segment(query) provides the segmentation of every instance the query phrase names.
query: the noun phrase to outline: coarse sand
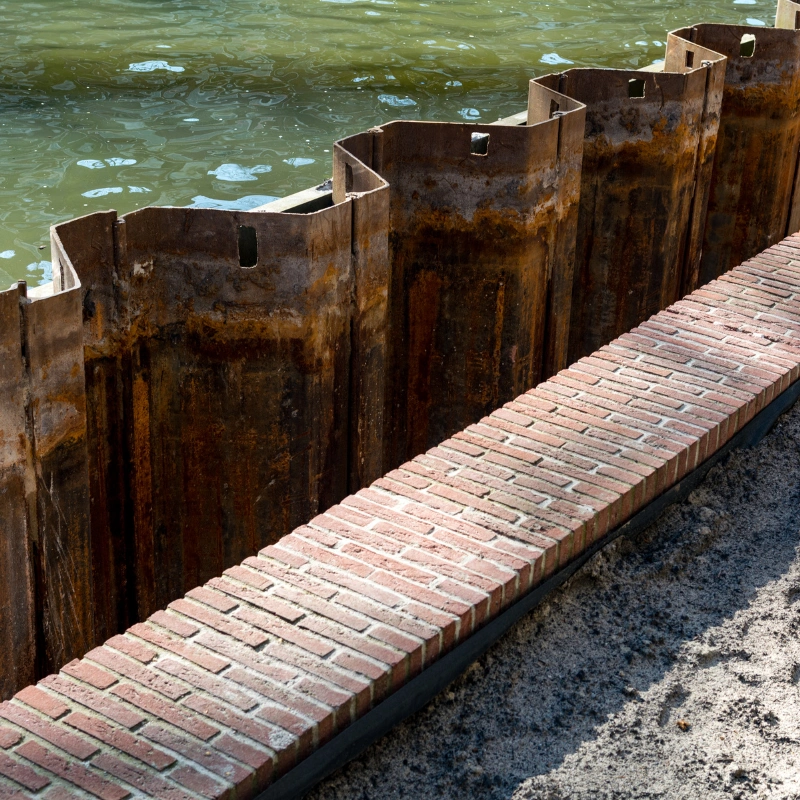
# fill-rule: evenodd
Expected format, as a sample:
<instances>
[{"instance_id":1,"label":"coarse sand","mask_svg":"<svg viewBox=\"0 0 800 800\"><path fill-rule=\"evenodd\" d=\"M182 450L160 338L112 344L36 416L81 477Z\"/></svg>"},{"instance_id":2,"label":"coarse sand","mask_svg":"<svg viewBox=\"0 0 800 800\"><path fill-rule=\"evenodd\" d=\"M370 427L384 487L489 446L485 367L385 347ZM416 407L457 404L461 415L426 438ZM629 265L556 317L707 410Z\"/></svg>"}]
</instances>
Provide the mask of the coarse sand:
<instances>
[{"instance_id":1,"label":"coarse sand","mask_svg":"<svg viewBox=\"0 0 800 800\"><path fill-rule=\"evenodd\" d=\"M565 798L800 798L800 404L783 416L770 434L755 449L735 451L719 463L687 500L669 507L654 524L632 539L621 538L599 553L430 704L317 787L308 797L319 800L512 798L516 800L561 800Z\"/></svg>"}]
</instances>

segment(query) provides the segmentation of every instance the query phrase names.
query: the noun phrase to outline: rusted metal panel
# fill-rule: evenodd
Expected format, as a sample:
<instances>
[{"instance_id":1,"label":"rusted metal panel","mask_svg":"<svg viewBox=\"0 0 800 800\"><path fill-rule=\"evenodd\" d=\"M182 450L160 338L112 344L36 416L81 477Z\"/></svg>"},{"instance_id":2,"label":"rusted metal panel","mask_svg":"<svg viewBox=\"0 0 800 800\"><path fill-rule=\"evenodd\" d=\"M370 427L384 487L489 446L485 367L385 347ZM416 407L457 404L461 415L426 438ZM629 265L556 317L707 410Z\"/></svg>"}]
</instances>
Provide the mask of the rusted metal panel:
<instances>
[{"instance_id":1,"label":"rusted metal panel","mask_svg":"<svg viewBox=\"0 0 800 800\"><path fill-rule=\"evenodd\" d=\"M700 68L705 70L705 94L703 110L700 122L699 139L695 164L694 187L686 243L683 256L680 296L688 294L701 286L700 270L707 214L720 121L727 60L720 54L684 39L671 32L667 40L664 71L678 73Z\"/></svg>"},{"instance_id":2,"label":"rusted metal panel","mask_svg":"<svg viewBox=\"0 0 800 800\"><path fill-rule=\"evenodd\" d=\"M727 63L719 135L716 150L699 281L706 283L783 238L794 225L790 213L796 173L800 124L800 34L793 31L756 27L704 24L674 32L683 39L727 56ZM754 37L754 48L751 54L747 40L742 37Z\"/></svg>"},{"instance_id":3,"label":"rusted metal panel","mask_svg":"<svg viewBox=\"0 0 800 800\"><path fill-rule=\"evenodd\" d=\"M720 94L707 92L710 71L720 73L725 67L718 57L706 67L687 67L685 60L676 73L648 73L620 70L576 69L536 81L587 105L573 296L569 359L573 361L593 351L679 298L684 281L684 265L690 245L693 212L700 214L702 209L693 207L699 159L713 145Z\"/></svg>"},{"instance_id":4,"label":"rusted metal panel","mask_svg":"<svg viewBox=\"0 0 800 800\"><path fill-rule=\"evenodd\" d=\"M789 0L778 0L775 27L792 30L800 30L800 3ZM790 211L786 231L787 235L797 232L800 228L800 158L798 158L798 165L796 169Z\"/></svg>"},{"instance_id":5,"label":"rusted metal panel","mask_svg":"<svg viewBox=\"0 0 800 800\"><path fill-rule=\"evenodd\" d=\"M135 557L132 522L128 506L129 449L124 424L124 407L128 398L124 390L126 319L118 312L120 285L116 275L114 259L115 212L103 212L80 218L58 226L51 234L54 270L57 281L76 272L82 277L82 296L84 361L87 406L87 437L89 457L90 520L96 641L101 643L138 620L134 588L128 567Z\"/></svg>"},{"instance_id":6,"label":"rusted metal panel","mask_svg":"<svg viewBox=\"0 0 800 800\"><path fill-rule=\"evenodd\" d=\"M35 514L35 498L28 465L30 455L26 429L27 383L23 361L23 346L20 303L24 296L15 288L0 293L0 436L0 653L0 700L8 697L21 687L32 683L35 678L35 599L28 524L30 506Z\"/></svg>"},{"instance_id":7,"label":"rusted metal panel","mask_svg":"<svg viewBox=\"0 0 800 800\"><path fill-rule=\"evenodd\" d=\"M334 145L334 203L343 203L350 197L352 206L352 228L350 241L353 276L353 315L351 333L349 456L349 476L348 491L352 493L374 481L383 474L385 379L387 372L387 324L390 269L388 246L389 186L359 156L371 162L371 151L363 152L351 139L351 147L357 152L349 152L338 143ZM371 146L372 135L361 134L364 145Z\"/></svg>"},{"instance_id":8,"label":"rusted metal panel","mask_svg":"<svg viewBox=\"0 0 800 800\"><path fill-rule=\"evenodd\" d=\"M56 235L83 280L87 388L91 397L93 536L97 541L96 586L113 611L101 621L110 630L146 615L275 540L347 494L353 481L369 481L380 475L387 282L386 200L384 182L366 177L345 202L313 214L238 213L191 209L146 209L117 220L114 214L96 215L56 228ZM124 565L112 579L103 574L113 561Z\"/></svg>"},{"instance_id":9,"label":"rusted metal panel","mask_svg":"<svg viewBox=\"0 0 800 800\"><path fill-rule=\"evenodd\" d=\"M572 237L557 235L568 228L578 200L582 124L571 125L571 116L582 117L582 106L562 97L565 116L551 116L549 93L544 117L532 116L530 126L483 126L447 123L394 122L339 144L355 154L389 184L389 237L391 272L389 311L389 368L386 375L387 409L384 465L387 470L473 422L556 368L552 360L565 357L565 347L557 340L567 329L564 286L571 285Z\"/></svg>"},{"instance_id":10,"label":"rusted metal panel","mask_svg":"<svg viewBox=\"0 0 800 800\"><path fill-rule=\"evenodd\" d=\"M132 425L134 482L133 509L137 542L139 613L149 613L270 543L348 493L348 401L353 281L350 247L351 207L345 204L310 215L245 214L192 210L147 210L126 216L127 240L124 269L130 288ZM241 226L255 231L259 244L257 265L241 268L236 244ZM145 567L149 562L159 566L152 581Z\"/></svg>"},{"instance_id":11,"label":"rusted metal panel","mask_svg":"<svg viewBox=\"0 0 800 800\"><path fill-rule=\"evenodd\" d=\"M29 385L29 434L32 439L37 518L31 529L34 568L36 572L37 618L41 638L37 645L37 674L55 672L66 662L86 652L95 642L93 619L92 567L89 522L89 495L86 409L80 291L75 287L46 298L33 300L23 305L23 330Z\"/></svg>"}]
</instances>

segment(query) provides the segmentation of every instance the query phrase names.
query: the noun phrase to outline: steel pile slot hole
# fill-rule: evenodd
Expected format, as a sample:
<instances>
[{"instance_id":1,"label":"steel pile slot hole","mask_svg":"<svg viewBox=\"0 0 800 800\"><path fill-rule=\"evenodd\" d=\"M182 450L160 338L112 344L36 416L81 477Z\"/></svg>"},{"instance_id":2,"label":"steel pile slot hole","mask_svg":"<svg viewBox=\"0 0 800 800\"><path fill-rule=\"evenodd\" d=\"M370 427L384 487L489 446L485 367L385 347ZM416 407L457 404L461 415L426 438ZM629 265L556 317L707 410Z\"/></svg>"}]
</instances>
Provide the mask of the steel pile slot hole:
<instances>
[{"instance_id":1,"label":"steel pile slot hole","mask_svg":"<svg viewBox=\"0 0 800 800\"><path fill-rule=\"evenodd\" d=\"M251 268L256 266L258 262L258 239L256 229L250 226L240 225L238 228L238 243L239 263L241 268Z\"/></svg>"},{"instance_id":2,"label":"steel pile slot hole","mask_svg":"<svg viewBox=\"0 0 800 800\"><path fill-rule=\"evenodd\" d=\"M629 98L645 98L645 81L642 79L635 78L628 81L628 94Z\"/></svg>"},{"instance_id":3,"label":"steel pile slot hole","mask_svg":"<svg viewBox=\"0 0 800 800\"><path fill-rule=\"evenodd\" d=\"M740 56L746 58L751 58L754 56L756 44L756 37L752 34L744 34L741 39L740 48Z\"/></svg>"},{"instance_id":4,"label":"steel pile slot hole","mask_svg":"<svg viewBox=\"0 0 800 800\"><path fill-rule=\"evenodd\" d=\"M488 155L488 149L490 136L491 135L477 132L471 133L470 152L472 155L484 156Z\"/></svg>"}]
</instances>

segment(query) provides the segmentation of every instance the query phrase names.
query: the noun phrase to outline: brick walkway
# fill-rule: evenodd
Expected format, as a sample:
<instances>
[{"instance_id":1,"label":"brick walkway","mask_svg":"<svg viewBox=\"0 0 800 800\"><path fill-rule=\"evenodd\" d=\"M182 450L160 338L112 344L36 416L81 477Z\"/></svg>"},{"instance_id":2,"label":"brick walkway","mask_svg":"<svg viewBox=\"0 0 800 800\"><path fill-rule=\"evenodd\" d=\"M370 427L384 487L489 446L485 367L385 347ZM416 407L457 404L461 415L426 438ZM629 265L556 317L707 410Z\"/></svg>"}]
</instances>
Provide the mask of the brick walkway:
<instances>
[{"instance_id":1,"label":"brick walkway","mask_svg":"<svg viewBox=\"0 0 800 800\"><path fill-rule=\"evenodd\" d=\"M800 236L794 236L727 274L459 434L392 473L159 613L0 706L0 799L16 797L183 798L251 798L450 649L701 464L800 375Z\"/></svg>"}]
</instances>

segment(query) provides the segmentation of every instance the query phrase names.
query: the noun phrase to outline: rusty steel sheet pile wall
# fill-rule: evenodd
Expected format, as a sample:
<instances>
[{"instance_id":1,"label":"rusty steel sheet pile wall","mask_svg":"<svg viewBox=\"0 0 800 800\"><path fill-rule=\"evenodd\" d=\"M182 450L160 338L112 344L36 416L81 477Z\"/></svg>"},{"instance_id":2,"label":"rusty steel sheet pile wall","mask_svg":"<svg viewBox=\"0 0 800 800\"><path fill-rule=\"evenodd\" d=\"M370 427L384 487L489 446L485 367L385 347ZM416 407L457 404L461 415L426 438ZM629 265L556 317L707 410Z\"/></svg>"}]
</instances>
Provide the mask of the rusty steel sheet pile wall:
<instances>
[{"instance_id":1,"label":"rusty steel sheet pile wall","mask_svg":"<svg viewBox=\"0 0 800 800\"><path fill-rule=\"evenodd\" d=\"M526 115L493 125L404 121L388 123L335 143L331 201L315 197L312 213L149 208L118 218L115 212L98 213L57 226L52 231L54 283L51 292L0 292L0 645L8 655L0 672L0 697L9 695L275 541L326 508L482 417L800 226L800 187L797 176L800 112L800 3L780 0L776 29L703 24L669 34L663 72L576 69L531 81Z\"/></svg>"},{"instance_id":2,"label":"rusty steel sheet pile wall","mask_svg":"<svg viewBox=\"0 0 800 800\"><path fill-rule=\"evenodd\" d=\"M718 139L715 156L699 279L701 285L717 277L800 228L800 204L793 204L800 136L800 37L795 31L711 24L694 26L674 34L726 56L727 62Z\"/></svg>"},{"instance_id":3,"label":"rusty steel sheet pile wall","mask_svg":"<svg viewBox=\"0 0 800 800\"><path fill-rule=\"evenodd\" d=\"M389 350L384 471L421 452L565 365L583 129L583 106L536 85L527 126L481 126L451 123L394 122L340 143L340 151L352 151L389 185L389 239L391 274L388 333ZM551 116L550 102L562 106L562 115Z\"/></svg>"},{"instance_id":4,"label":"rusty steel sheet pile wall","mask_svg":"<svg viewBox=\"0 0 800 800\"><path fill-rule=\"evenodd\" d=\"M195 209L144 209L119 219L112 213L94 215L57 227L54 233L86 287L83 305L90 434L96 606L101 640L154 611L262 547L348 493L350 449L368 481L382 474L372 452L379 441L383 393L373 379L383 372L384 329L361 293L386 298L380 270L371 270L370 242L357 259L351 254L352 204L348 201L314 214L230 213ZM357 377L350 374L354 353L362 364ZM362 398L354 407L349 399L354 392Z\"/></svg>"},{"instance_id":5,"label":"rusty steel sheet pile wall","mask_svg":"<svg viewBox=\"0 0 800 800\"><path fill-rule=\"evenodd\" d=\"M51 671L90 647L95 640L93 616L85 391L79 290L70 287L48 299L27 299L24 283L0 295L0 381L4 397L0 409L0 517L2 521L2 543L0 547L0 645L3 653L0 692L4 696L37 675Z\"/></svg>"},{"instance_id":6,"label":"rusty steel sheet pile wall","mask_svg":"<svg viewBox=\"0 0 800 800\"><path fill-rule=\"evenodd\" d=\"M570 330L569 361L578 359L680 298L684 284L687 252L698 249L689 239L699 232L691 217L705 215L701 184L699 202L694 203L701 154L714 144L718 125L724 58L718 57L703 67L687 68L685 61L676 72L650 73L618 70L578 69L541 78L537 81L587 105L573 299L575 312Z\"/></svg>"}]
</instances>

